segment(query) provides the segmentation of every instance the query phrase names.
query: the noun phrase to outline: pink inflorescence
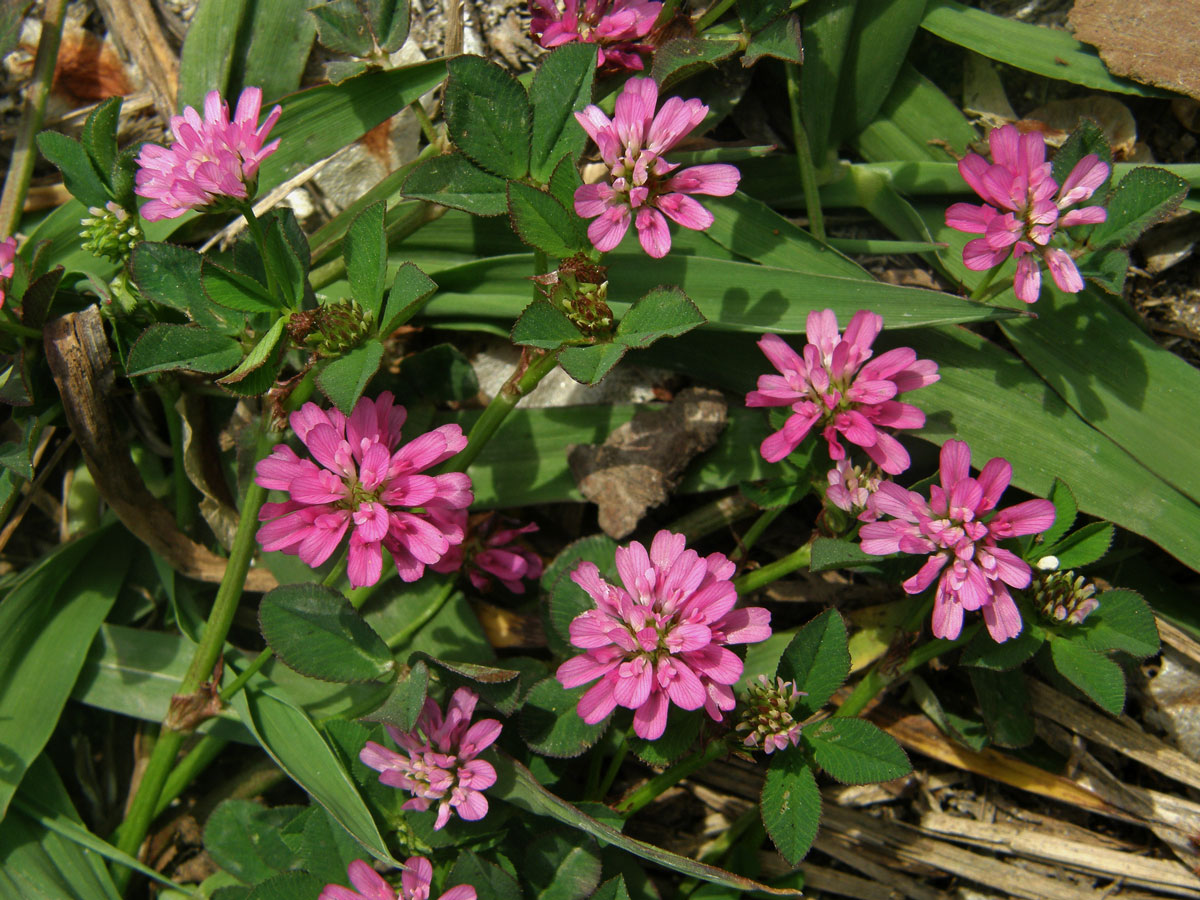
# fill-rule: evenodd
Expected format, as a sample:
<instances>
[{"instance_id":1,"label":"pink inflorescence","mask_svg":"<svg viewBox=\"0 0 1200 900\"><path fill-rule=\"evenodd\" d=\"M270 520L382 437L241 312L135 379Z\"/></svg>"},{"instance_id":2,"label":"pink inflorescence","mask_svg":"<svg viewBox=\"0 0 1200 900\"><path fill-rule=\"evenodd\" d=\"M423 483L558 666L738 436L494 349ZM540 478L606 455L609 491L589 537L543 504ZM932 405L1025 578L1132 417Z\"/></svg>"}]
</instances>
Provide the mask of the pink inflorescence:
<instances>
[{"instance_id":1,"label":"pink inflorescence","mask_svg":"<svg viewBox=\"0 0 1200 900\"><path fill-rule=\"evenodd\" d=\"M871 498L882 482L882 478L872 465L865 470L861 467L852 465L848 459L844 458L837 461L836 466L828 471L827 476L828 487L826 493L827 500L836 507L852 514L861 522L872 522L878 518L871 503Z\"/></svg>"},{"instance_id":2,"label":"pink inflorescence","mask_svg":"<svg viewBox=\"0 0 1200 900\"><path fill-rule=\"evenodd\" d=\"M382 572L382 550L388 550L402 579L411 583L464 539L463 528L435 512L465 509L473 500L469 476L457 472L433 476L420 473L460 452L468 443L459 425L444 425L400 447L405 408L394 404L391 392L384 392L375 400L361 397L348 418L335 408L324 410L309 402L289 417L292 428L316 461L301 458L289 447L281 443L256 466L256 483L264 488L288 492L288 501L264 504L260 513L262 524L257 536L264 550L295 554L313 568L326 561L350 531L347 572L352 587L376 584Z\"/></svg>"},{"instance_id":3,"label":"pink inflorescence","mask_svg":"<svg viewBox=\"0 0 1200 900\"><path fill-rule=\"evenodd\" d=\"M1084 156L1072 169L1061 187L1052 176L1052 166L1045 158L1045 141L1040 132L1021 134L1014 125L1006 125L988 134L993 163L972 152L958 162L959 171L970 187L986 202L981 205L957 202L946 209L945 222L951 228L983 236L967 242L962 257L967 268L978 271L992 269L1011 256L1017 260L1014 288L1017 297L1027 303L1035 302L1040 294L1041 276L1038 258L1043 258L1057 287L1072 294L1083 289L1083 280L1069 252L1048 246L1058 227L1100 223L1107 218L1103 206L1089 206L1064 212L1066 208L1089 198L1107 179L1110 169L1095 153Z\"/></svg>"},{"instance_id":4,"label":"pink inflorescence","mask_svg":"<svg viewBox=\"0 0 1200 900\"><path fill-rule=\"evenodd\" d=\"M244 201L253 193L259 165L280 145L278 139L264 145L264 141L281 114L281 106L274 106L260 127L258 121L262 98L261 88L248 87L240 94L233 122L229 117L228 105L216 90L208 93L205 100L203 121L193 106L185 108L183 115L172 117L170 125L175 141L168 149L151 143L143 145L137 159L136 194L150 199L141 209L141 216L148 221L176 218L189 210L211 205L227 198Z\"/></svg>"},{"instance_id":5,"label":"pink inflorescence","mask_svg":"<svg viewBox=\"0 0 1200 900\"><path fill-rule=\"evenodd\" d=\"M963 610L981 610L992 638L1000 643L1021 633L1022 619L1008 588L1025 588L1031 583L1031 566L1011 552L996 545L998 540L1043 532L1053 524L1056 510L1048 500L1034 499L994 512L1001 495L1011 480L1012 466L1002 458L989 459L976 478L970 477L970 449L964 441L946 441L940 452L940 485L931 486L929 500L888 481L880 485L872 500L876 512L895 518L865 525L860 530L862 551L879 556L899 552L930 556L918 573L902 583L908 594L921 593L938 578L931 630L938 638L957 639L962 627Z\"/></svg>"},{"instance_id":6,"label":"pink inflorescence","mask_svg":"<svg viewBox=\"0 0 1200 900\"><path fill-rule=\"evenodd\" d=\"M541 577L544 565L540 556L520 543L522 535L538 531L538 526L532 523L518 528L514 522L505 527L501 518L492 512L469 520L465 511L454 511L447 514L467 535L462 544L455 546L438 562L430 567L439 573L450 573L464 567L473 586L480 592L490 591L494 578L513 594L524 594L526 579L535 580Z\"/></svg>"},{"instance_id":7,"label":"pink inflorescence","mask_svg":"<svg viewBox=\"0 0 1200 900\"><path fill-rule=\"evenodd\" d=\"M668 163L662 156L699 125L709 110L699 99L668 98L656 115L658 88L651 78L628 79L616 101L614 120L610 120L598 106L592 105L574 115L597 145L610 176L607 182L580 186L574 194L575 213L585 218L596 218L588 227L588 236L597 249L605 252L616 248L625 235L632 220L642 247L652 257L661 258L670 250L671 240L667 217L689 229L704 230L712 224L714 216L690 195L728 196L734 192L741 176L736 167L726 164L697 165L676 173L679 164Z\"/></svg>"},{"instance_id":8,"label":"pink inflorescence","mask_svg":"<svg viewBox=\"0 0 1200 900\"><path fill-rule=\"evenodd\" d=\"M664 530L657 533L648 552L639 541L616 550L615 562L623 587L605 582L594 562L582 562L570 576L591 598L598 607L578 615L569 626L572 645L586 651L560 665L555 676L567 690L600 679L578 701L578 713L589 725L601 721L618 706L634 710L634 732L643 739L654 740L664 733L669 703L690 711L703 707L715 721L721 721L723 712L735 708L732 686L740 678L744 663L725 645L763 641L771 635L769 611L758 607L734 609L737 595L731 580L736 566L720 552L703 558L685 546L685 536Z\"/></svg>"},{"instance_id":9,"label":"pink inflorescence","mask_svg":"<svg viewBox=\"0 0 1200 900\"><path fill-rule=\"evenodd\" d=\"M436 831L445 826L453 809L462 819L472 821L482 819L488 811L488 801L481 793L496 782L496 772L491 764L476 757L497 739L502 729L501 723L493 718L470 723L479 695L467 688L459 688L453 694L444 717L438 704L431 698L427 699L413 731L405 732L389 725L387 729L393 740L406 753L399 753L369 741L360 753L361 762L381 773L379 779L381 783L408 791L414 795L401 808L424 811L437 802Z\"/></svg>"},{"instance_id":10,"label":"pink inflorescence","mask_svg":"<svg viewBox=\"0 0 1200 900\"><path fill-rule=\"evenodd\" d=\"M0 242L0 279L6 281L12 277L14 270L14 262L16 254L16 239L11 236ZM4 289L0 286L0 309L4 305L6 294Z\"/></svg>"},{"instance_id":11,"label":"pink inflorescence","mask_svg":"<svg viewBox=\"0 0 1200 900\"><path fill-rule=\"evenodd\" d=\"M760 375L757 388L746 396L747 407L790 406L792 411L781 430L765 438L760 449L767 462L778 462L794 451L815 425L821 428L834 462L846 457L840 436L861 447L883 471L893 475L905 471L911 462L907 451L885 428L918 428L924 425L925 415L914 406L894 399L898 394L928 385L940 379L934 361L917 359L915 350L897 347L872 360L871 347L882 326L882 316L866 311L857 311L842 336L833 310L810 311L806 324L807 343L800 355L777 335L769 334L757 343L781 375Z\"/></svg>"},{"instance_id":12,"label":"pink inflorescence","mask_svg":"<svg viewBox=\"0 0 1200 900\"><path fill-rule=\"evenodd\" d=\"M401 876L401 887L399 895L390 884L365 861L357 859L349 864L348 877L355 890L335 884L327 884L317 900L429 900L433 871L432 866L428 859L414 856L405 861L405 869ZM477 895L475 888L469 885L459 885L441 894L438 900L476 900Z\"/></svg>"},{"instance_id":13,"label":"pink inflorescence","mask_svg":"<svg viewBox=\"0 0 1200 900\"><path fill-rule=\"evenodd\" d=\"M640 53L649 51L651 47L637 43L651 32L663 5L659 0L585 0L581 10L579 0L563 0L562 10L555 0L530 0L531 33L544 48L550 49L565 44L578 41L597 44L597 65L612 70L641 70L644 66Z\"/></svg>"}]
</instances>

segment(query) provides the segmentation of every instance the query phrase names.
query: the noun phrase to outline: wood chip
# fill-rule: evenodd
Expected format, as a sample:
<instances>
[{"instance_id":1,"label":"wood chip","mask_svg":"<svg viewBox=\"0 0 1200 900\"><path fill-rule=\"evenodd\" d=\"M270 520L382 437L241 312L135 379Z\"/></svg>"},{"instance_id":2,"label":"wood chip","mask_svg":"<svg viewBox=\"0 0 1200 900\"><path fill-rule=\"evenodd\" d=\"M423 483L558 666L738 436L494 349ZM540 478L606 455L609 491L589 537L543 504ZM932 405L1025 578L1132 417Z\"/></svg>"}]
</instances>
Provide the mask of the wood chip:
<instances>
[{"instance_id":1,"label":"wood chip","mask_svg":"<svg viewBox=\"0 0 1200 900\"><path fill-rule=\"evenodd\" d=\"M1100 900L1106 893L1047 876L919 834L917 830L903 823L879 820L861 813L834 807L825 809L823 820L824 828L858 842L883 848L902 859L913 859L954 875L1027 900Z\"/></svg>"},{"instance_id":2,"label":"wood chip","mask_svg":"<svg viewBox=\"0 0 1200 900\"><path fill-rule=\"evenodd\" d=\"M1061 838L1040 829L1014 823L985 823L966 818L936 813L927 813L920 819L920 828L925 833L945 836L955 841L991 850L1000 854L1035 859L1105 878L1116 879L1123 878L1126 882L1157 889L1176 896L1200 897L1200 878L1175 860L1150 859L1133 853L1105 849L1095 844Z\"/></svg>"},{"instance_id":3,"label":"wood chip","mask_svg":"<svg viewBox=\"0 0 1200 900\"><path fill-rule=\"evenodd\" d=\"M1127 0L1076 0L1068 18L1077 39L1096 46L1104 63L1113 74L1182 93L1200 100L1200 67L1197 63L1197 49L1200 45L1200 0L1156 0L1152 4Z\"/></svg>"},{"instance_id":4,"label":"wood chip","mask_svg":"<svg viewBox=\"0 0 1200 900\"><path fill-rule=\"evenodd\" d=\"M1157 738L1129 727L1061 694L1031 678L1029 684L1032 710L1038 715L1048 718L1089 740L1095 741L1145 765L1166 776L1195 788L1200 788L1200 765L1189 757Z\"/></svg>"}]
</instances>

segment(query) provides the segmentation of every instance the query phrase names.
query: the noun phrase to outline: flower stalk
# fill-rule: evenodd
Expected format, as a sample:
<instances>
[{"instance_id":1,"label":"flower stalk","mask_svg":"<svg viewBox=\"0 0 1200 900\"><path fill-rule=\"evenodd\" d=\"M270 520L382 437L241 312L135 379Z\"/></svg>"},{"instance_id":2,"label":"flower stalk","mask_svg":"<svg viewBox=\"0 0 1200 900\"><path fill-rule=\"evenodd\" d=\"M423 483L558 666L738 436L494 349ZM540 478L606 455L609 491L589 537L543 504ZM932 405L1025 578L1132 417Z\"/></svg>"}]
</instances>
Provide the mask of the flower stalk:
<instances>
[{"instance_id":1,"label":"flower stalk","mask_svg":"<svg viewBox=\"0 0 1200 900\"><path fill-rule=\"evenodd\" d=\"M467 447L447 462L444 472L465 472L521 399L531 392L557 364L557 356L552 352L525 350L515 371L485 409L468 434Z\"/></svg>"},{"instance_id":2,"label":"flower stalk","mask_svg":"<svg viewBox=\"0 0 1200 900\"><path fill-rule=\"evenodd\" d=\"M242 594L245 579L256 545L255 536L258 525L258 513L267 496L267 490L252 481L247 488L230 556L201 640L197 646L191 663L173 699L172 710L164 721L128 814L116 833L116 846L127 854L136 855L153 819L166 783L184 741L191 728L186 720L180 721L174 700L192 698L210 676L221 652ZM255 456L260 459L267 455L276 442L275 434L260 433ZM115 875L119 889L123 889L132 872L119 869Z\"/></svg>"},{"instance_id":3,"label":"flower stalk","mask_svg":"<svg viewBox=\"0 0 1200 900\"><path fill-rule=\"evenodd\" d=\"M773 562L745 574L734 580L734 586L740 596L750 594L791 573L811 564L812 543L806 543L791 553Z\"/></svg>"},{"instance_id":4,"label":"flower stalk","mask_svg":"<svg viewBox=\"0 0 1200 900\"><path fill-rule=\"evenodd\" d=\"M711 742L703 749L686 757L652 778L617 803L615 810L627 819L646 806L667 790L713 761L725 755L728 750L725 741L717 739Z\"/></svg>"}]
</instances>

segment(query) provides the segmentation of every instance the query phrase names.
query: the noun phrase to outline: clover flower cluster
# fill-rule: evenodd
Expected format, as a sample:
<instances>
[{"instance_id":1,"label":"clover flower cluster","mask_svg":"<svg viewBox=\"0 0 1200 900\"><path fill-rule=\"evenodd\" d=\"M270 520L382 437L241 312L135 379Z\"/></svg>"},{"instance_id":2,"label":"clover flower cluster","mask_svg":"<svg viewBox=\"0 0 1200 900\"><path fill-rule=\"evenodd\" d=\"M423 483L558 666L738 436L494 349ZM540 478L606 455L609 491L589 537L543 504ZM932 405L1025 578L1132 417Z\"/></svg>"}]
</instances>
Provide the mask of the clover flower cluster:
<instances>
[{"instance_id":1,"label":"clover flower cluster","mask_svg":"<svg viewBox=\"0 0 1200 900\"><path fill-rule=\"evenodd\" d=\"M467 535L462 544L453 546L443 558L431 567L435 572L446 573L464 570L476 591L487 592L492 588L493 578L514 594L525 594L525 580L535 580L541 577L543 566L541 556L520 543L521 536L538 531L538 526L532 523L517 528L515 522L507 523L494 513L488 513L468 518L466 510L455 510L441 514L452 520Z\"/></svg>"},{"instance_id":2,"label":"clover flower cluster","mask_svg":"<svg viewBox=\"0 0 1200 900\"><path fill-rule=\"evenodd\" d=\"M848 459L844 458L837 461L836 466L828 471L826 497L828 501L836 507L855 516L859 521L870 522L877 520L877 514L872 507L871 498L882 482L883 478L875 465L863 466L852 465Z\"/></svg>"},{"instance_id":3,"label":"clover flower cluster","mask_svg":"<svg viewBox=\"0 0 1200 900\"><path fill-rule=\"evenodd\" d=\"M499 738L503 725L493 718L471 723L479 695L467 688L459 688L454 693L444 714L433 698L427 698L413 730L406 732L388 724L388 734L405 753L398 753L373 741L368 742L360 753L360 759L367 766L380 772L381 783L408 791L414 795L401 808L424 811L436 802L437 812L434 829L441 830L454 812L467 821L480 820L488 813L489 804L482 792L496 783L496 771L490 763L476 757Z\"/></svg>"},{"instance_id":4,"label":"clover flower cluster","mask_svg":"<svg viewBox=\"0 0 1200 900\"><path fill-rule=\"evenodd\" d=\"M256 483L264 488L288 492L287 501L264 504L259 516L263 523L257 536L264 549L297 555L310 566L319 566L332 555L349 531L348 576L353 587L375 584L382 574L382 552L387 549L402 580L413 582L463 540L463 529L443 513L467 508L473 500L470 478L462 473L421 474L463 450L467 441L458 425L444 425L400 447L406 410L394 404L391 392L384 392L375 400L361 397L348 417L335 408L324 410L309 402L290 416L291 427L314 459L304 459L283 443L256 466Z\"/></svg>"},{"instance_id":5,"label":"clover flower cluster","mask_svg":"<svg viewBox=\"0 0 1200 900\"><path fill-rule=\"evenodd\" d=\"M429 900L433 873L432 865L427 858L414 856L405 860L399 893L377 872L364 860L355 860L348 865L348 877L355 890L334 883L326 885L317 900ZM458 885L440 895L438 900L477 900L477 890L469 885Z\"/></svg>"},{"instance_id":6,"label":"clover flower cluster","mask_svg":"<svg viewBox=\"0 0 1200 900\"><path fill-rule=\"evenodd\" d=\"M278 104L270 111L262 125L257 125L263 96L260 87L247 87L240 95L234 117L231 122L228 105L216 90L208 93L205 100L203 120L193 107L186 107L182 115L172 117L169 128L176 141L166 148L153 144L144 144L136 160L139 168L135 176L135 193L150 200L141 209L141 217L151 222L178 217L190 210L215 205L229 200L242 201L252 196L256 188L257 171L262 162L278 148L279 140L263 143L283 111Z\"/></svg>"},{"instance_id":7,"label":"clover flower cluster","mask_svg":"<svg viewBox=\"0 0 1200 900\"><path fill-rule=\"evenodd\" d=\"M531 35L547 50L572 42L594 43L597 47L597 66L613 70L642 70L644 65L640 54L653 48L638 42L650 33L664 5L658 0L585 0L581 9L579 0L564 0L562 9L554 0L529 0Z\"/></svg>"},{"instance_id":8,"label":"clover flower cluster","mask_svg":"<svg viewBox=\"0 0 1200 900\"><path fill-rule=\"evenodd\" d=\"M910 456L888 429L921 428L926 416L915 406L895 399L897 395L937 382L937 363L919 359L911 348L895 348L873 359L872 344L882 328L882 316L868 311L856 312L842 335L833 310L810 311L806 324L807 343L799 355L780 337L768 333L757 344L780 374L760 375L757 388L746 396L747 407L787 406L792 410L782 429L764 439L760 453L769 462L778 462L793 452L813 428L819 428L827 443L831 460L840 461L847 456L841 437L862 448L885 473L896 475L909 468Z\"/></svg>"},{"instance_id":9,"label":"clover flower cluster","mask_svg":"<svg viewBox=\"0 0 1200 900\"><path fill-rule=\"evenodd\" d=\"M634 733L650 741L663 735L671 703L685 710L704 708L715 722L736 705L732 688L743 672L743 662L726 645L764 641L771 635L769 611L759 607L734 609L737 595L731 579L737 566L718 552L703 558L685 546L686 537L663 530L656 534L648 551L639 541L616 550L615 563L622 585L612 585L603 578L594 562L583 561L569 576L590 596L597 606L577 616L568 626L572 645L586 652L562 663L555 676L566 690L596 681L581 697L576 710L587 724L599 723L618 706L634 710Z\"/></svg>"},{"instance_id":10,"label":"clover flower cluster","mask_svg":"<svg viewBox=\"0 0 1200 900\"><path fill-rule=\"evenodd\" d=\"M996 512L998 501L1011 479L1012 467L1004 458L994 458L984 465L977 478L970 476L970 449L964 441L947 441L940 451L940 484L932 485L928 499L891 482L882 483L873 497L874 511L893 518L864 525L860 531L862 550L868 554L885 555L898 552L930 556L920 570L902 584L908 594L919 594L937 580L931 630L936 637L954 639L961 633L964 610L980 610L992 638L1000 643L1021 633L1022 619L1008 588L1027 588L1031 580L1031 566L1010 551L997 546L997 540L1042 532L1054 524L1054 504L1042 499L1029 500Z\"/></svg>"},{"instance_id":11,"label":"clover flower cluster","mask_svg":"<svg viewBox=\"0 0 1200 900\"><path fill-rule=\"evenodd\" d=\"M741 175L736 167L726 164L696 165L676 173L679 164L668 163L663 156L700 124L709 110L699 99L668 98L657 112L658 87L651 78L631 78L615 101L615 116L611 120L597 105L590 105L574 115L598 147L609 174L607 182L580 186L574 193L575 212L583 218L595 218L588 228L588 237L599 251L611 251L622 241L632 221L642 247L649 256L660 259L670 251L671 241L667 218L691 230L707 230L715 216L690 195L730 196L736 189Z\"/></svg>"},{"instance_id":12,"label":"clover flower cluster","mask_svg":"<svg viewBox=\"0 0 1200 900\"><path fill-rule=\"evenodd\" d=\"M957 163L960 173L984 204L955 203L946 210L946 226L981 236L966 243L962 258L967 268L978 271L993 269L1011 256L1018 262L1013 285L1017 297L1028 304L1037 301L1041 284L1040 258L1045 262L1058 289L1073 294L1083 289L1083 280L1071 255L1064 249L1049 246L1058 228L1105 222L1107 213L1102 205L1067 209L1091 197L1108 177L1110 169L1095 153L1084 156L1072 169L1061 186L1052 176L1052 164L1046 161L1045 139L1039 131L1021 134L1015 126L1009 124L988 133L992 162L973 152Z\"/></svg>"}]
</instances>

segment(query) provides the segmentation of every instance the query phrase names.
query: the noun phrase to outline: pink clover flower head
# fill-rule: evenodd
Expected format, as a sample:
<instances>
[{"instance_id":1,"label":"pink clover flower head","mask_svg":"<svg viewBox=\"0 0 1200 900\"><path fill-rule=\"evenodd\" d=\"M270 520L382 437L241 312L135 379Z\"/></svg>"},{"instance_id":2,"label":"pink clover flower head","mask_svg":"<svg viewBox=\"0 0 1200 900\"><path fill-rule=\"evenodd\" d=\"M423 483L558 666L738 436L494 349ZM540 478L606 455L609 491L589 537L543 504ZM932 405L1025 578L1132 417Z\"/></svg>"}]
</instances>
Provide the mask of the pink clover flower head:
<instances>
[{"instance_id":1,"label":"pink clover flower head","mask_svg":"<svg viewBox=\"0 0 1200 900\"><path fill-rule=\"evenodd\" d=\"M1058 289L1072 294L1083 289L1083 281L1072 257L1065 250L1048 246L1058 227L1105 222L1106 212L1102 206L1089 206L1066 211L1069 207L1089 198L1107 179L1110 169L1096 154L1087 154L1074 166L1061 187L1051 175L1052 167L1045 157L1045 140L1039 131L1023 134L1012 124L991 131L988 137L993 163L973 152L958 162L959 172L971 188L986 202L981 205L958 202L946 209L945 224L960 231L983 236L969 241L962 252L965 266L976 271L988 270L1004 262L1011 255L1018 263L1013 287L1017 297L1029 304L1037 301L1040 292L1041 274L1038 259L1044 260Z\"/></svg>"},{"instance_id":2,"label":"pink clover flower head","mask_svg":"<svg viewBox=\"0 0 1200 900\"><path fill-rule=\"evenodd\" d=\"M326 885L317 900L429 900L433 870L428 858L414 856L405 861L405 869L401 877L401 887L399 895L390 884L365 861L356 859L348 866L348 877L355 890L333 884ZM459 885L441 894L438 900L478 900L475 888L469 885Z\"/></svg>"},{"instance_id":3,"label":"pink clover flower head","mask_svg":"<svg viewBox=\"0 0 1200 900\"><path fill-rule=\"evenodd\" d=\"M607 182L579 186L574 195L574 209L582 218L595 219L588 227L588 237L599 251L606 252L616 248L633 222L643 249L653 258L664 257L672 245L667 218L691 230L707 230L715 217L691 195L728 196L735 191L741 175L736 167L726 164L704 164L677 171L678 164L669 163L662 157L702 122L709 108L698 99L668 98L657 112L658 87L651 78L628 79L615 104L615 115L611 121L598 106L592 105L574 115L597 145L609 173Z\"/></svg>"},{"instance_id":4,"label":"pink clover flower head","mask_svg":"<svg viewBox=\"0 0 1200 900\"><path fill-rule=\"evenodd\" d=\"M685 546L685 536L664 530L657 533L648 552L639 541L617 549L615 559L621 586L606 582L593 562L582 562L569 576L596 602L596 608L578 615L569 626L572 645L585 651L561 664L555 675L566 690L596 681L581 697L576 710L586 723L596 724L619 706L634 710L634 732L641 738L654 741L664 733L670 703L688 711L703 707L716 722L736 705L731 686L740 678L744 662L725 645L758 642L770 637L770 612L760 607L733 609L738 597L731 580L737 566L718 552L703 558Z\"/></svg>"},{"instance_id":5,"label":"pink clover flower head","mask_svg":"<svg viewBox=\"0 0 1200 900\"><path fill-rule=\"evenodd\" d=\"M259 165L279 146L279 139L263 144L282 112L278 104L269 112L262 125L257 125L263 96L260 88L250 87L242 90L232 122L228 105L215 90L206 95L203 120L193 106L171 119L170 128L175 141L167 148L152 144L143 145L136 161L139 167L135 177L135 193L150 200L141 209L141 216L150 222L179 217L186 211L221 203L224 199L245 200L254 194Z\"/></svg>"},{"instance_id":6,"label":"pink clover flower head","mask_svg":"<svg viewBox=\"0 0 1200 900\"><path fill-rule=\"evenodd\" d=\"M533 580L540 578L543 571L543 561L539 555L521 543L521 536L538 531L538 526L532 523L518 528L515 521L503 519L494 513L488 513L468 518L465 511L454 510L445 512L466 535L462 544L452 547L446 555L430 568L441 573L450 573L464 567L472 584L480 593L491 590L494 578L513 594L524 594L526 579Z\"/></svg>"},{"instance_id":7,"label":"pink clover flower head","mask_svg":"<svg viewBox=\"0 0 1200 900\"><path fill-rule=\"evenodd\" d=\"M531 34L542 47L549 49L576 41L597 44L597 66L617 70L642 70L645 66L639 53L649 51L651 47L637 43L651 32L663 5L659 0L585 0L581 10L579 0L563 0L562 10L555 0L530 0Z\"/></svg>"},{"instance_id":8,"label":"pink clover flower head","mask_svg":"<svg viewBox=\"0 0 1200 900\"><path fill-rule=\"evenodd\" d=\"M309 402L290 416L290 425L314 459L304 459L283 443L256 466L256 483L268 489L288 492L289 500L264 504L258 518L264 522L257 536L264 550L295 554L313 568L327 561L349 532L348 577L353 587L375 584L382 574L382 550L390 553L401 579L409 583L421 577L426 566L437 563L465 537L461 526L438 512L465 509L473 500L470 478L463 473L420 474L457 454L468 443L459 425L444 425L400 447L405 408L394 405L392 393L384 392L376 399L360 398L348 418L335 408L324 410Z\"/></svg>"},{"instance_id":9,"label":"pink clover flower head","mask_svg":"<svg viewBox=\"0 0 1200 900\"><path fill-rule=\"evenodd\" d=\"M832 505L857 517L858 521L867 522L876 521L878 517L871 504L871 499L883 479L874 466L863 467L852 466L848 458L841 458L827 474L828 487L826 493L826 498Z\"/></svg>"},{"instance_id":10,"label":"pink clover flower head","mask_svg":"<svg viewBox=\"0 0 1200 900\"><path fill-rule=\"evenodd\" d=\"M16 246L16 238L11 236L0 242L0 280L7 282L13 275L15 266ZM6 294L4 288L0 287L0 309L4 305Z\"/></svg>"},{"instance_id":11,"label":"pink clover flower head","mask_svg":"<svg viewBox=\"0 0 1200 900\"><path fill-rule=\"evenodd\" d=\"M926 418L917 407L894 399L898 394L931 384L940 379L934 361L918 359L915 350L897 347L872 360L872 344L882 327L882 316L861 309L852 318L843 335L839 333L834 311L809 311L806 324L807 344L799 355L782 338L768 333L757 343L780 374L760 375L757 388L746 396L747 407L790 406L792 411L783 428L764 439L759 451L768 462L778 462L793 452L813 428L817 426L828 443L829 455L836 463L847 456L839 439L843 437L862 448L885 473L898 474L909 468L910 457L898 440L885 429L921 428Z\"/></svg>"},{"instance_id":12,"label":"pink clover flower head","mask_svg":"<svg viewBox=\"0 0 1200 900\"><path fill-rule=\"evenodd\" d=\"M1055 508L1048 500L1032 499L996 512L996 505L1011 479L1012 467L1004 458L993 458L984 465L977 478L970 477L970 449L964 441L949 440L940 451L940 484L932 485L928 500L891 482L882 483L873 498L876 511L894 518L864 525L860 531L862 551L881 556L898 552L930 556L920 570L902 584L908 594L919 594L937 580L931 632L938 638L955 639L960 634L964 610L980 610L993 639L1000 643L1021 633L1022 620L1008 587L1022 589L1031 585L1031 566L996 543L1004 538L1041 533L1054 524Z\"/></svg>"},{"instance_id":13,"label":"pink clover flower head","mask_svg":"<svg viewBox=\"0 0 1200 900\"><path fill-rule=\"evenodd\" d=\"M386 726L390 736L404 752L399 753L374 742L367 742L359 757L364 764L380 772L381 783L408 791L414 795L401 808L425 811L436 801L437 813L434 829L439 830L446 825L453 810L465 821L481 820L488 811L488 801L481 792L495 784L496 772L490 763L476 757L498 739L502 724L493 718L470 722L479 696L467 687L455 690L444 715L433 698L427 698L413 731L404 732L393 726Z\"/></svg>"}]
</instances>

